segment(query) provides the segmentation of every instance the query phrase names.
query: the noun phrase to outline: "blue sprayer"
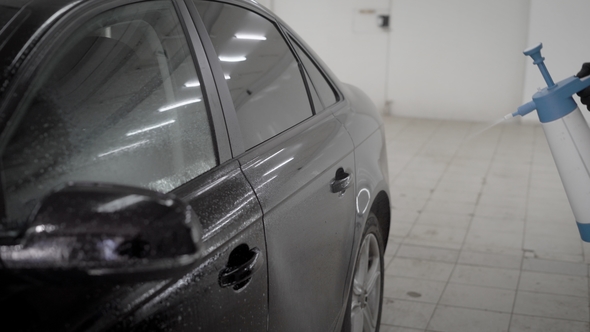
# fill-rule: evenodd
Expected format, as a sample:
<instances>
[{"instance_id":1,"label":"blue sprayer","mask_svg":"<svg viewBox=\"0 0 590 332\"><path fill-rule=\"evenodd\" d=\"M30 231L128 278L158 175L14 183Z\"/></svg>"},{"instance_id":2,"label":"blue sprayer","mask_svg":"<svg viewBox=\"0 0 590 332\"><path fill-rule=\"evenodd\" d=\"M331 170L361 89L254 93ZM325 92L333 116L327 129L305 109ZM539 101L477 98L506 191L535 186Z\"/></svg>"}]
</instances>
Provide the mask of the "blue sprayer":
<instances>
[{"instance_id":1,"label":"blue sprayer","mask_svg":"<svg viewBox=\"0 0 590 332\"><path fill-rule=\"evenodd\" d=\"M577 105L572 96L590 85L590 76L581 79L574 76L565 79L557 83L554 83L544 63L544 59L541 54L542 43L525 51L524 54L531 57L541 72L548 86L534 94L531 101L519 107L511 116L524 116L536 109L554 159L569 202L576 220L582 240L590 243L590 130Z\"/></svg>"}]
</instances>

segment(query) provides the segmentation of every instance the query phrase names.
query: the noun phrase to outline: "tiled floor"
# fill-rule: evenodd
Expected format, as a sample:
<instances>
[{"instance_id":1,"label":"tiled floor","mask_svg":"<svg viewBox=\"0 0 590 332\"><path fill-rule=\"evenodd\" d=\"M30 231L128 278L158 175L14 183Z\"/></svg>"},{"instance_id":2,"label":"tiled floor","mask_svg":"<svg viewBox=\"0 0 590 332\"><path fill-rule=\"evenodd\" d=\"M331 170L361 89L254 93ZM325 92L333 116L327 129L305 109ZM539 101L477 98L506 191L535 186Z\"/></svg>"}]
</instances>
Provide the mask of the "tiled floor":
<instances>
[{"instance_id":1,"label":"tiled floor","mask_svg":"<svg viewBox=\"0 0 590 332\"><path fill-rule=\"evenodd\" d=\"M541 126L506 123L474 136L485 124L476 123L385 117L387 134L392 201L392 225L385 260L385 293L381 332L446 331L452 332L521 331L590 331L589 282L590 245L581 241L566 197Z\"/></svg>"}]
</instances>

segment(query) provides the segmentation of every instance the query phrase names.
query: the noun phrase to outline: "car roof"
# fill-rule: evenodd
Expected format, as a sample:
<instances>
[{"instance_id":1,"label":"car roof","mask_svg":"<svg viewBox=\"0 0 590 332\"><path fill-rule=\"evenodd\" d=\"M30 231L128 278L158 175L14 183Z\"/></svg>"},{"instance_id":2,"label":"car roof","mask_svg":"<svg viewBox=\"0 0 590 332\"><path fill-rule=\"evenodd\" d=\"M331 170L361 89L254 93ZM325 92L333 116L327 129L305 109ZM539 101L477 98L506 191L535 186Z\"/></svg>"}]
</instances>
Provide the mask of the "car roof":
<instances>
[{"instance_id":1,"label":"car roof","mask_svg":"<svg viewBox=\"0 0 590 332\"><path fill-rule=\"evenodd\" d=\"M42 36L45 31L51 26L50 22L56 20L65 9L74 4L82 1L79 0L0 0L0 11L3 6L5 14L11 9L15 14L9 14L3 18L6 21L4 26L0 26L0 100L8 85L14 73L15 73L25 56Z\"/></svg>"}]
</instances>

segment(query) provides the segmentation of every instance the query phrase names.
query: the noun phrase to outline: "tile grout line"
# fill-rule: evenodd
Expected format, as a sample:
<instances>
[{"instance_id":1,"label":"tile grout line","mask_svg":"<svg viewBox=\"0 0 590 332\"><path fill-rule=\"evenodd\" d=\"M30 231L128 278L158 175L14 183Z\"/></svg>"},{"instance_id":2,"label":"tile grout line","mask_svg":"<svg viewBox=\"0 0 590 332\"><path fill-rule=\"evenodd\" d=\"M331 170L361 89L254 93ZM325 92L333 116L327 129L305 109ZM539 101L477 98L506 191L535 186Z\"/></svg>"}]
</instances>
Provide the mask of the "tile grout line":
<instances>
[{"instance_id":1,"label":"tile grout line","mask_svg":"<svg viewBox=\"0 0 590 332\"><path fill-rule=\"evenodd\" d=\"M442 121L438 120L436 128L434 128L429 136L419 148L414 152L412 156L405 164L400 170L396 176L392 180L390 177L390 185L398 179L403 172L408 166L411 162L425 147L431 140L432 138L442 125ZM416 122L416 120L412 119L394 136L399 137L405 131L409 129L412 124ZM388 268L393 262L393 261L397 256L397 254L400 249L402 245L403 241L407 235L405 235L399 245L395 251L394 255L391 257L390 261L387 265ZM418 211L418 215L412 223L412 226L409 231L408 234L411 232L419 217L421 211ZM383 270L386 271L386 269Z\"/></svg>"},{"instance_id":2,"label":"tile grout line","mask_svg":"<svg viewBox=\"0 0 590 332\"><path fill-rule=\"evenodd\" d=\"M389 178L390 184L395 181L406 168L410 161L415 158L416 155L430 139L430 138L434 133L435 129L426 141L418 150L417 152L413 154L412 158L407 162L393 179ZM417 121L414 119L410 119L399 131L391 140L392 142L396 138L402 135L402 133L409 129L413 123ZM401 247L403 239L398 245L388 264L384 267L384 271L391 265L398 252ZM418 217L416 217L416 220L413 221L410 230L411 231ZM441 125L439 120L439 125L436 129ZM393 116L391 121L394 121Z\"/></svg>"},{"instance_id":3,"label":"tile grout line","mask_svg":"<svg viewBox=\"0 0 590 332\"><path fill-rule=\"evenodd\" d=\"M554 295L558 295L578 297L574 295L554 293L547 293L540 291L536 291L532 289L527 291L519 289L521 286L525 286L526 279L522 280L525 276L523 275L524 271L524 261L529 262L529 260L525 254L524 249L527 248L525 241L528 238L527 231L532 231L534 225L531 223L532 213L536 212L533 210L529 211L529 209L534 208L534 205L530 205L535 202L536 196L534 193L535 184L540 180L536 178L535 174L538 174L539 169L534 173L535 164L543 166L547 164L550 160L546 158L548 153L544 147L539 144L543 138L540 134L540 127L536 127L523 130L528 142L526 145L530 146L531 142L528 140L532 138L533 151L525 160L518 159L520 164L528 161L528 165L519 165L523 166L520 172L528 170L528 176L520 176L527 179L525 196L524 208L525 210L523 224L523 232L522 237L516 237L515 240L520 238L522 242L520 246L520 257L519 256L518 249L514 250L515 257L520 259L512 259L513 264L510 264L515 268L508 268L511 270L519 269L514 297L511 309L509 313L505 311L478 309L466 307L458 305L442 305L442 296L447 289L448 286L454 284L462 284L464 283L451 282L451 277L457 272L456 268L460 260L461 254L470 248L466 242L468 231L475 228L475 213L473 213L470 219L466 218L466 221L469 220L467 230L463 237L459 250L448 248L449 250L458 251L457 257L454 260L454 264L452 268L451 273L446 281L440 280L437 287L443 288L438 300L430 302L413 301L413 299L403 298L403 294L401 292L398 297L392 296L385 297L390 299L395 300L429 304L430 308L429 310L434 310L426 322L426 328L419 328L415 331L422 331L426 332L430 326L435 315L438 319L444 316L434 314L437 312L441 313L441 307L463 308L479 310L480 311L486 311L499 312L505 315L503 317L509 317L508 330L519 327L523 323L518 319L513 322L515 317L526 316L525 321L537 318L541 318L546 317L539 313L537 314L534 313L524 314L515 313L515 309L519 292L522 296L525 292L530 293L534 293ZM440 187L442 191L441 179L448 176L450 169L454 160L460 160L456 158L464 157L471 158L476 156L481 157L479 162L485 167L487 163L487 170L485 173L484 180L497 172L496 165L503 162L509 166L512 156L517 157L517 154L511 152L508 141L512 138L519 136L514 129L503 126L495 146L492 145L486 146L485 151L480 151L483 153L478 153L478 149L474 149L473 157L470 153L464 154L461 153L460 148L456 148L457 144L454 140L455 137L452 133L452 137L442 136L444 130L452 128L444 122L438 124L434 122L429 122L428 125L423 128L418 128L419 130L418 135L414 135L420 142L417 144L411 144L410 149L402 150L405 152L403 160L407 160L396 174L395 179L403 178L404 173L414 169L414 165L418 165L418 171L422 170L416 162L416 159L431 152L435 152L434 158L438 156L435 151L437 144L433 143L435 139L442 138L446 139L445 143L450 141L451 150L445 147L445 151L439 156L444 158L446 161L447 155L455 149L453 156L450 160L445 162L445 167L441 169L442 164L439 163L435 164L436 168L433 168L431 172L432 174L440 172L442 172L437 181L428 194L424 192L425 195L420 195L420 199L425 202L421 210L413 210L414 208L410 209L412 213L407 213L406 216L409 219L415 216L412 221L412 223L403 228L411 228L404 236L395 237L399 243L390 257L389 266L395 258L404 258L413 259L414 257L401 257L398 255L402 254L401 247L405 239L407 239L419 220L420 216L428 203L434 200L433 194L435 193L435 188ZM588 296L590 300L590 263L587 263L582 265L585 267L584 272L580 269L576 269L579 273L567 272L556 265L555 267L559 270L551 271L543 269L539 270L534 268L531 270L527 267L527 271L531 271L541 273L557 274L562 275L577 275L587 278ZM400 135L401 130L398 130L395 136L397 138L413 138L409 135L408 131L413 129L415 127L414 122L406 122L396 128L403 128L403 131ZM569 321L581 323L586 323L586 327L590 319L590 315L588 316L589 320L584 322L583 315L579 316L576 316L576 319L563 318L557 317L547 317L545 318L558 321L556 326L562 325ZM479 193L475 192L473 194L478 196L475 203L470 203L477 211L477 207L480 203L484 203L483 197L485 197L484 190L487 187L484 182L482 186L479 187ZM438 262L443 261L452 264L451 260L446 259L433 255L435 256L430 255L425 259L420 256L416 256L417 259ZM425 244L409 244L407 245L422 247L426 247L434 249L441 248L434 244L429 247L428 242ZM431 184L436 177L430 177L426 183L428 185L423 187L427 188L431 186ZM431 279L420 278L416 278L409 276L404 277L400 275L400 278L406 278L416 280L429 280ZM588 254L583 251L584 247L582 249L582 257L585 262L586 257L590 257L590 250ZM396 327L400 328L393 322L383 325L388 326L385 328L391 328L392 325L395 330ZM481 266L494 268L495 267L476 264L466 264L468 265ZM561 259L555 258L556 259L545 258L550 261L562 261ZM484 172L478 171L475 175L480 176ZM489 287L477 285L472 285L475 286L489 288L498 288L496 287ZM420 138L424 133L427 138L425 140ZM497 307L501 310L505 308L508 309L508 306ZM471 249L476 252L481 250L477 250L477 246ZM520 300L519 309L521 311L522 302ZM430 170L425 166L424 171L428 172ZM539 189L544 190L545 186L540 186ZM492 158L488 159L489 154L492 154ZM529 135L533 131L533 138ZM563 266L563 269L570 268L566 266ZM461 127L461 130L465 130L465 127ZM474 128L472 123L470 128ZM470 285L468 282L464 285ZM463 304L463 302L459 302L458 304ZM424 323L424 320L419 320L423 323ZM540 183L544 180L541 178ZM494 135L498 135L497 131ZM425 158L426 162L429 158ZM485 170L483 167L479 169ZM498 194L502 194L501 190ZM590 302L588 308L590 310ZM485 163L481 161L488 161ZM515 271L513 275L517 274ZM483 252L487 252L484 249ZM543 168L541 167L541 172ZM434 308L432 309L433 304ZM487 159L489 160L482 160Z\"/></svg>"},{"instance_id":4,"label":"tile grout line","mask_svg":"<svg viewBox=\"0 0 590 332\"><path fill-rule=\"evenodd\" d=\"M510 314L510 318L508 328L509 332L512 324L517 299L524 266L525 254L525 240L527 232L528 216L528 207L529 207L533 168L536 153L535 148L537 141L537 134L539 127L535 127L533 130L533 139L532 146L533 152L531 156L529 167L525 205L524 226L522 238L522 250L521 261L515 293Z\"/></svg>"},{"instance_id":5,"label":"tile grout line","mask_svg":"<svg viewBox=\"0 0 590 332\"><path fill-rule=\"evenodd\" d=\"M436 127L425 141L416 151L411 158L402 169L393 181L394 182L400 175L406 169L413 159L415 159L418 154L425 148L432 139L438 130L439 131L442 125L442 121L438 121L438 123ZM412 225L409 230L400 243L399 249L405 240L415 227L416 223L419 218L421 214L422 210L418 210L418 215L412 223ZM422 208L428 203L423 204ZM429 195L429 197L432 195L432 191ZM429 198L426 201L427 202Z\"/></svg>"},{"instance_id":6,"label":"tile grout line","mask_svg":"<svg viewBox=\"0 0 590 332\"><path fill-rule=\"evenodd\" d=\"M435 135L442 127L443 121L438 121L438 124L427 139L424 142L416 151L400 171L396 177L392 182L394 182L403 172L406 169L413 159L415 159L426 146L430 143ZM392 261L388 264L392 264L393 260L397 257L397 253L403 244L404 241L414 228L422 212L422 210L427 204L434 191L435 190L431 189L429 195L424 204L420 210L418 210L418 214L415 220L413 221L409 231L403 238L399 246L396 250L396 253L391 260ZM443 172L437 182L437 186L441 180L444 174ZM426 331L430 322L431 316L427 322L425 331ZM445 169L447 169L450 162L449 160ZM460 144L457 150L454 154L455 155L459 149L461 145ZM436 303L435 305L435 310L433 310L433 314L436 309Z\"/></svg>"},{"instance_id":7,"label":"tile grout line","mask_svg":"<svg viewBox=\"0 0 590 332\"><path fill-rule=\"evenodd\" d=\"M475 210L479 201L483 188L483 182L478 196L478 197L478 198L474 204L473 209L469 223L461 244L458 254L452 269L439 298L431 315L428 320L427 325L427 331L430 325L433 318L437 310L441 305L440 301L450 282L450 280L458 264L460 256L464 246L466 239L468 233L475 214ZM498 136L492 159L491 159L487 169L484 178L485 179L490 171L496 152L497 152L500 140L505 129L503 124L501 134ZM447 165L444 174L463 146L463 142L469 136L465 135L451 159ZM434 191L440 182L440 178L439 181L433 190ZM473 127L473 124L470 126Z\"/></svg>"}]
</instances>

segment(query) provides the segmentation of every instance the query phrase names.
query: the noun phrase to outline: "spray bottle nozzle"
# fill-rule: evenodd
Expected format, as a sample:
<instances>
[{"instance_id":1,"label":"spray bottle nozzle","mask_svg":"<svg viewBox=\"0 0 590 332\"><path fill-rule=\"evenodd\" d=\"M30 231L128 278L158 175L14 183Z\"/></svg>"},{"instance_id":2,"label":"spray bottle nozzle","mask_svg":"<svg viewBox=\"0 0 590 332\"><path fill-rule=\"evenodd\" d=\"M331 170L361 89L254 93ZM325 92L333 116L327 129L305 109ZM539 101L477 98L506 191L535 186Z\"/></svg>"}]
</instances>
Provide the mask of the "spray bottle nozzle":
<instances>
[{"instance_id":1,"label":"spray bottle nozzle","mask_svg":"<svg viewBox=\"0 0 590 332\"><path fill-rule=\"evenodd\" d=\"M549 89L554 88L555 84L548 71L544 63L545 58L541 56L542 43L539 43L538 45L528 49L523 52L526 56L530 56L534 60L533 64L537 65L547 84Z\"/></svg>"},{"instance_id":2,"label":"spray bottle nozzle","mask_svg":"<svg viewBox=\"0 0 590 332\"><path fill-rule=\"evenodd\" d=\"M533 111L537 108L537 107L534 101L531 101L527 103L518 107L517 111L511 114L512 117L520 116L524 116Z\"/></svg>"}]
</instances>

